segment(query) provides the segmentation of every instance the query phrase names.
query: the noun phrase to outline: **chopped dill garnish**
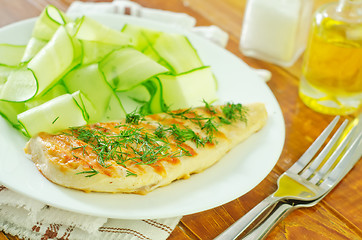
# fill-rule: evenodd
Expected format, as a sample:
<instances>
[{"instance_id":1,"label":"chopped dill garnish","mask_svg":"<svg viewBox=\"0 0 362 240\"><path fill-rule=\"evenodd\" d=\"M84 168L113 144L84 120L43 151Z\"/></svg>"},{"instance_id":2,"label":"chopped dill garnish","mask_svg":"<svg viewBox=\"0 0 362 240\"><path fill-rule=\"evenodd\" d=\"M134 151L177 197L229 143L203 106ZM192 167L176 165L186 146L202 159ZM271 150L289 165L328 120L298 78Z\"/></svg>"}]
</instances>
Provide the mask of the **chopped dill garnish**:
<instances>
[{"instance_id":1,"label":"chopped dill garnish","mask_svg":"<svg viewBox=\"0 0 362 240\"><path fill-rule=\"evenodd\" d=\"M228 120L233 121L239 120L242 121L246 122L247 120L246 115L247 109L240 104L241 103L236 104L232 103L228 103L223 107L221 108L223 113Z\"/></svg>"},{"instance_id":2,"label":"chopped dill garnish","mask_svg":"<svg viewBox=\"0 0 362 240\"><path fill-rule=\"evenodd\" d=\"M144 121L144 117L140 114L135 111L132 112L126 115L126 123L131 124L138 125L143 119Z\"/></svg>"},{"instance_id":3,"label":"chopped dill garnish","mask_svg":"<svg viewBox=\"0 0 362 240\"><path fill-rule=\"evenodd\" d=\"M137 174L132 172L128 170L127 171L126 177L133 176L137 176Z\"/></svg>"},{"instance_id":4,"label":"chopped dill garnish","mask_svg":"<svg viewBox=\"0 0 362 240\"><path fill-rule=\"evenodd\" d=\"M218 118L220 122L220 123L228 125L230 125L232 122L227 119L223 117L219 116Z\"/></svg>"},{"instance_id":5,"label":"chopped dill garnish","mask_svg":"<svg viewBox=\"0 0 362 240\"><path fill-rule=\"evenodd\" d=\"M204 143L200 137L191 129L188 128L182 129L175 125L177 124L172 124L170 129L172 136L174 136L177 142L182 143L183 143L190 140L194 142L198 148L199 144L204 145Z\"/></svg>"},{"instance_id":6,"label":"chopped dill garnish","mask_svg":"<svg viewBox=\"0 0 362 240\"><path fill-rule=\"evenodd\" d=\"M72 146L71 150L76 150L82 148L82 153L84 158L85 154L89 155L88 154L88 152L86 150L87 145L81 145L83 146L73 147Z\"/></svg>"},{"instance_id":7,"label":"chopped dill garnish","mask_svg":"<svg viewBox=\"0 0 362 240\"><path fill-rule=\"evenodd\" d=\"M218 131L216 124L213 119L214 118L209 118L206 122L202 127L201 130L205 130L207 135L207 142L211 143L212 142L214 137L214 133Z\"/></svg>"},{"instance_id":8,"label":"chopped dill garnish","mask_svg":"<svg viewBox=\"0 0 362 240\"><path fill-rule=\"evenodd\" d=\"M59 118L59 116L55 118L52 122L53 125Z\"/></svg>"},{"instance_id":9,"label":"chopped dill garnish","mask_svg":"<svg viewBox=\"0 0 362 240\"><path fill-rule=\"evenodd\" d=\"M203 99L203 103L205 104L205 108L208 110L211 115L213 115L217 113L215 109L211 106L211 104L207 102L207 101Z\"/></svg>"},{"instance_id":10,"label":"chopped dill garnish","mask_svg":"<svg viewBox=\"0 0 362 240\"><path fill-rule=\"evenodd\" d=\"M193 155L189 152L191 151L189 151L180 144L177 144L177 146L180 150L181 148L180 155L178 156L174 156L177 157L187 156L191 156Z\"/></svg>"},{"instance_id":11,"label":"chopped dill garnish","mask_svg":"<svg viewBox=\"0 0 362 240\"><path fill-rule=\"evenodd\" d=\"M91 177L97 175L99 172L91 167L90 168L91 170L79 172L75 174L89 174L84 177Z\"/></svg>"},{"instance_id":12,"label":"chopped dill garnish","mask_svg":"<svg viewBox=\"0 0 362 240\"><path fill-rule=\"evenodd\" d=\"M166 135L167 129L161 125L159 125L154 132L155 135L160 139L165 139L166 137Z\"/></svg>"},{"instance_id":13,"label":"chopped dill garnish","mask_svg":"<svg viewBox=\"0 0 362 240\"><path fill-rule=\"evenodd\" d=\"M81 146L70 148L73 150L82 149L83 156L88 155L85 147L90 147L97 156L97 161L102 167L106 168L110 166L114 163L126 168L128 160L136 165L151 165L162 159L170 159L193 155L192 151L188 150L187 141L193 142L197 148L208 143L215 143L215 133L219 132L218 127L226 124L230 124L235 121L242 121L246 122L246 115L247 109L240 104L227 103L225 106L221 107L222 114L217 115L217 110L204 100L206 110L208 114L200 115L191 108L166 113L173 119L180 119L192 124L190 125L186 124L170 123L163 126L160 122L157 127L149 123L141 124L141 122L145 120L144 116L135 111L127 115L124 123L113 126L118 131L112 131L108 128L96 124L91 127L86 126L69 128L69 131L64 132L65 135L71 135L86 144ZM89 174L85 177L90 177L99 173L91 167L91 170L78 173L79 174ZM136 176L138 175L127 169L127 176ZM73 154L74 157L79 158L79 154L77 156ZM193 124L195 128L191 127Z\"/></svg>"}]
</instances>

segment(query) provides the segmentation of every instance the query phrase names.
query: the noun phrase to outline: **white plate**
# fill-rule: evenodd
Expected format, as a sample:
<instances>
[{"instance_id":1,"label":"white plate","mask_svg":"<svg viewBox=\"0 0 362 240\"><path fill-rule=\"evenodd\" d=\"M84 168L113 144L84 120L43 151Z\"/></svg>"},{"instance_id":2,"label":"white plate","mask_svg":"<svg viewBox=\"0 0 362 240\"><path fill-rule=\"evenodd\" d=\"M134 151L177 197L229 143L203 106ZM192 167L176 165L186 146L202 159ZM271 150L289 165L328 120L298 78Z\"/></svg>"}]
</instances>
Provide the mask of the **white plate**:
<instances>
[{"instance_id":1,"label":"white plate","mask_svg":"<svg viewBox=\"0 0 362 240\"><path fill-rule=\"evenodd\" d=\"M218 80L219 88L218 92L221 102L231 101L238 103L262 102L266 104L269 117L267 125L260 131L232 150L215 165L201 173L192 175L190 179L177 181L165 187L160 188L146 195L122 194L86 193L61 187L50 182L42 176L31 161L27 159L23 151L26 139L9 125L4 119L0 117L0 182L9 188L32 198L53 206L75 212L97 216L126 219L163 218L190 214L213 208L226 203L244 194L253 188L265 178L277 161L283 147L285 135L285 127L282 112L274 96L266 84L242 61L231 53L196 35L175 27L163 24L131 17L111 15L92 15L92 17L105 24L120 30L124 24L128 22L166 31L186 34L199 53L205 65L211 65ZM31 19L9 25L0 30L0 43L26 44L30 36L35 19Z\"/></svg>"}]
</instances>

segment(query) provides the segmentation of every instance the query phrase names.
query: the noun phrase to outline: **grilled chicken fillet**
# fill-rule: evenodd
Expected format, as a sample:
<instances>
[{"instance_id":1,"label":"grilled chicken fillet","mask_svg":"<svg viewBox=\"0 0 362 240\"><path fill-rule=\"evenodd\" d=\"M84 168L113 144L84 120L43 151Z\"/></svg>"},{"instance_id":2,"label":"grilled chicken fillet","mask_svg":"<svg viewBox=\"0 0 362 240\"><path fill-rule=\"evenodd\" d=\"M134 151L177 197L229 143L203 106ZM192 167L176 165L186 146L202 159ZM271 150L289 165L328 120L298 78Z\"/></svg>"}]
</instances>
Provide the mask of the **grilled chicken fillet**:
<instances>
[{"instance_id":1,"label":"grilled chicken fillet","mask_svg":"<svg viewBox=\"0 0 362 240\"><path fill-rule=\"evenodd\" d=\"M25 152L30 155L37 168L46 178L55 183L66 187L85 191L135 193L144 194L158 187L166 185L177 179L187 178L194 173L198 173L211 166L219 160L233 147L263 127L267 120L267 113L264 105L260 103L247 105L229 104L219 106L209 106L180 110L141 117L136 114L128 116L124 121L100 123L75 128L71 128L57 134L41 133L30 139L25 148Z\"/></svg>"}]
</instances>

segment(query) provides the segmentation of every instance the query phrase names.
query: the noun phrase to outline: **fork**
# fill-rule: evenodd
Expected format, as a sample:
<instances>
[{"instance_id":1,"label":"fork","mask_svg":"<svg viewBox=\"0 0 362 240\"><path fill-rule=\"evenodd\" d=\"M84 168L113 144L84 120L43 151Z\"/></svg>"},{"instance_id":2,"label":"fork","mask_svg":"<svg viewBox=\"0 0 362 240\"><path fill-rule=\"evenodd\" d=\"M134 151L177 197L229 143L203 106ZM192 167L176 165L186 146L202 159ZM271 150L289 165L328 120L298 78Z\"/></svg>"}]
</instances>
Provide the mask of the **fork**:
<instances>
[{"instance_id":1,"label":"fork","mask_svg":"<svg viewBox=\"0 0 362 240\"><path fill-rule=\"evenodd\" d=\"M323 196L315 200L311 201L296 201L298 202L292 200L284 202L276 207L274 211L265 218L262 222L258 222L257 226L250 230L247 234L243 239L246 240L257 240L264 239L275 226L285 217L291 212L297 208L308 207L312 207L318 203L327 195L329 191L333 189L346 174L350 171L357 161L361 158L362 154L362 142L358 138L362 138L362 133L360 132L359 136L357 136L357 140L352 143L356 146L352 145L348 153L339 161L339 165L334 168L345 169L337 179L338 172L330 173L336 176L329 175L331 176L327 177L331 179L335 178L334 182L329 182L329 184L332 184L330 190L326 192ZM355 154L353 156L354 150L357 147ZM358 146L358 140L361 143ZM323 183L326 184L327 180Z\"/></svg>"},{"instance_id":2,"label":"fork","mask_svg":"<svg viewBox=\"0 0 362 240\"><path fill-rule=\"evenodd\" d=\"M285 215L295 205L294 209L299 204L312 205L328 193L343 177L347 172L352 167L350 163L352 156L356 150L362 137L361 131L354 137L356 130L361 125L358 118L345 130L349 120L345 120L322 150L320 150L323 144L335 127L340 118L338 115L327 127L302 156L285 172L278 178L278 187L276 191L261 202L217 237L213 240L222 240L235 239L244 233L252 224L259 223L269 214L274 212L274 217ZM290 209L287 204L281 205L281 203L289 203ZM314 157L319 150L320 152L314 159Z\"/></svg>"}]
</instances>

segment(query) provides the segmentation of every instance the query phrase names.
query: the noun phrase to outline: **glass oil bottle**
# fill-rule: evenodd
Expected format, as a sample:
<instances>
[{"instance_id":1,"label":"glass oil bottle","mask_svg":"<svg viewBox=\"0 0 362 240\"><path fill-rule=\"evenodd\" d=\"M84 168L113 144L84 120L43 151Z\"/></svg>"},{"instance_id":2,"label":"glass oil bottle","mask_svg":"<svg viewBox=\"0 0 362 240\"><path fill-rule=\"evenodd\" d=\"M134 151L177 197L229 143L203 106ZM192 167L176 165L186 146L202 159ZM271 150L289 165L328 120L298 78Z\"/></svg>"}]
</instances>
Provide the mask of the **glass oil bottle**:
<instances>
[{"instance_id":1,"label":"glass oil bottle","mask_svg":"<svg viewBox=\"0 0 362 240\"><path fill-rule=\"evenodd\" d=\"M341 0L337 3L332 3L322 6L316 13L312 25L307 48L304 54L302 72L299 89L299 96L305 104L314 110L325 114L338 115L347 115L361 110L362 102L362 0Z\"/></svg>"}]
</instances>

